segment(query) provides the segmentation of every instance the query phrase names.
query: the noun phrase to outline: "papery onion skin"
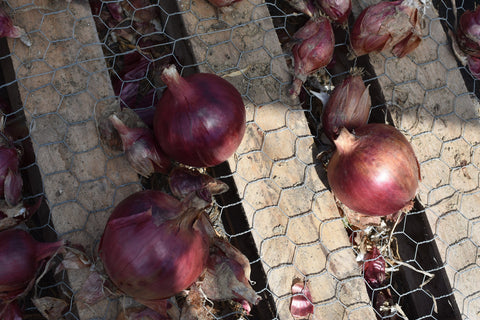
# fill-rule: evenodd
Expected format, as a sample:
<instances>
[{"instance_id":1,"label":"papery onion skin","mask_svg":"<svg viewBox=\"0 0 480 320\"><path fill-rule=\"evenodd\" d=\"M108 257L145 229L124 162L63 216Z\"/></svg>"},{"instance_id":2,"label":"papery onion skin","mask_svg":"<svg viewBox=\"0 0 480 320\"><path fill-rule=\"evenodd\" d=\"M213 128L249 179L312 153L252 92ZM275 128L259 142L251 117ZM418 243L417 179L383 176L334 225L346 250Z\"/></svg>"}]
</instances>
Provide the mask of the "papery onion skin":
<instances>
[{"instance_id":1,"label":"papery onion skin","mask_svg":"<svg viewBox=\"0 0 480 320\"><path fill-rule=\"evenodd\" d=\"M346 23L350 14L352 10L352 0L316 0L323 12L332 20L338 24L342 24Z\"/></svg>"},{"instance_id":2,"label":"papery onion skin","mask_svg":"<svg viewBox=\"0 0 480 320\"><path fill-rule=\"evenodd\" d=\"M340 84L335 87L329 99L326 104L322 114L322 125L324 133L333 141L338 136L340 129L344 127L351 131L351 130L367 124L370 112L371 100L368 89L365 85L360 75L349 75Z\"/></svg>"},{"instance_id":3,"label":"papery onion skin","mask_svg":"<svg viewBox=\"0 0 480 320\"><path fill-rule=\"evenodd\" d=\"M419 18L419 14L417 8L404 4L404 0L396 1L383 1L365 8L356 19L350 33L350 44L353 51L356 56L361 56L373 52L391 51L392 54L400 58L415 50L421 42L421 30Z\"/></svg>"},{"instance_id":4,"label":"papery onion skin","mask_svg":"<svg viewBox=\"0 0 480 320\"><path fill-rule=\"evenodd\" d=\"M315 72L328 65L332 59L335 45L335 40L332 26L330 21L325 16L320 16L315 19L309 19L293 36L295 43L292 48L292 52L294 61L294 77L292 86L289 92L292 97L297 97L300 92L302 84L306 81L307 76Z\"/></svg>"},{"instance_id":5,"label":"papery onion skin","mask_svg":"<svg viewBox=\"0 0 480 320\"><path fill-rule=\"evenodd\" d=\"M356 129L354 135L344 128L341 131L339 136L335 141L336 149L327 167L327 178L332 191L336 198L349 208L362 214L378 216L385 216L401 210L409 206L416 194L420 177L419 165L412 147L403 134L394 127L386 124L372 123Z\"/></svg>"},{"instance_id":6,"label":"papery onion skin","mask_svg":"<svg viewBox=\"0 0 480 320\"><path fill-rule=\"evenodd\" d=\"M216 75L207 73L198 73L185 77L181 77L173 65L163 71L162 78L168 87L164 92L156 107L154 119L154 128L155 136L161 148L170 158L181 163L195 167L213 167L227 160L236 151L244 136L246 125L246 112L241 95L234 86L224 79Z\"/></svg>"},{"instance_id":7,"label":"papery onion skin","mask_svg":"<svg viewBox=\"0 0 480 320\"><path fill-rule=\"evenodd\" d=\"M13 24L13 22L11 18L6 12L3 8L0 7L0 38L4 37L17 38L21 37L22 33L21 29Z\"/></svg>"},{"instance_id":8,"label":"papery onion skin","mask_svg":"<svg viewBox=\"0 0 480 320\"><path fill-rule=\"evenodd\" d=\"M461 50L468 55L480 58L480 5L473 11L467 10L460 16L459 23L458 27L456 31L456 36L457 42Z\"/></svg>"},{"instance_id":9,"label":"papery onion skin","mask_svg":"<svg viewBox=\"0 0 480 320\"><path fill-rule=\"evenodd\" d=\"M19 165L20 159L18 151L15 147L5 144L0 146L0 196L3 196L9 206L13 206L17 205L20 201L22 196L23 181L21 176L19 172Z\"/></svg>"},{"instance_id":10,"label":"papery onion skin","mask_svg":"<svg viewBox=\"0 0 480 320\"><path fill-rule=\"evenodd\" d=\"M154 306L164 299L168 298L188 288L199 276L203 272L208 254L209 241L204 231L197 223L198 210L189 211L184 208L182 203L172 196L157 190L144 190L132 194L117 205L110 216L101 239L99 252L107 273L112 281L118 288L138 301L150 307Z\"/></svg>"},{"instance_id":11,"label":"papery onion skin","mask_svg":"<svg viewBox=\"0 0 480 320\"><path fill-rule=\"evenodd\" d=\"M296 10L303 13L312 18L312 17L316 17L318 14L318 9L313 1L314 0L287 0L287 4L288 3Z\"/></svg>"},{"instance_id":12,"label":"papery onion skin","mask_svg":"<svg viewBox=\"0 0 480 320\"><path fill-rule=\"evenodd\" d=\"M39 267L41 267L43 260L53 255L65 243L61 240L56 242L47 243L37 242L28 232L18 229L11 229L0 232L0 300L6 301L14 299L23 293L30 286L36 275Z\"/></svg>"}]
</instances>

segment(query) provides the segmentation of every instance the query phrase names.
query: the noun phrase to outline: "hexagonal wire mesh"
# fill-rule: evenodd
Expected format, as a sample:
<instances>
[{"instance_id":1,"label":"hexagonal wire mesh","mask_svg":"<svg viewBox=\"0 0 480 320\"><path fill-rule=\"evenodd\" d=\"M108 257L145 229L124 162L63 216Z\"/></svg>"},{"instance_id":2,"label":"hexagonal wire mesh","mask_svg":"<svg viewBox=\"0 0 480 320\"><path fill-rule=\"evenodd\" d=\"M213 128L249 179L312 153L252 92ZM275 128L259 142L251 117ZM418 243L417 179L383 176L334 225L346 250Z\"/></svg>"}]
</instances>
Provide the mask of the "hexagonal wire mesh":
<instances>
[{"instance_id":1,"label":"hexagonal wire mesh","mask_svg":"<svg viewBox=\"0 0 480 320\"><path fill-rule=\"evenodd\" d=\"M94 250L109 213L116 203L132 192L164 182L161 178L141 179L131 170L120 152L112 152L100 142L96 128L99 113L116 97L122 106L134 109L150 126L153 107L164 87L157 72L167 64L175 64L184 75L200 71L217 73L232 82L241 92L247 107L247 136L233 158L208 172L228 183L232 190L217 198L212 218L218 230L247 255L251 263L254 288L264 298L249 316L221 304L211 318L289 319L290 287L294 276L309 280L317 318L340 319L360 317L442 319L477 319L480 309L478 250L478 229L479 127L479 109L477 81L454 58L446 31L455 26L454 9L449 1L439 0L427 7L423 20L424 37L421 46L402 60L384 53L349 59L347 29L335 28L336 43L334 63L306 81L300 100L292 100L287 94L291 79L291 54L289 50L293 33L308 19L284 1L244 0L232 10L215 10L205 1L90 1L91 6L84 1L10 1L2 3L17 25L25 29L27 38L2 40L0 60L2 65L1 94L9 99L3 111L7 127L24 151L21 171L25 181L25 200L44 198L41 208L27 225L36 238L47 241L59 236ZM310 92L331 90L354 67L363 68L363 79L370 87L372 106L370 122L391 122L411 140L421 166L422 181L415 208L391 231L383 225L368 229L381 246L394 239L397 260L387 259L387 279L379 288L371 288L363 282L361 262L354 261L360 250L347 240L363 231L345 226L327 188L323 165L315 157L319 150L328 149L319 121L322 105ZM110 299L89 307L76 303L75 296L85 278L85 271L77 270L49 276L36 285L35 292L41 296L60 296L68 302L65 319L112 319L125 300ZM117 19L107 5L122 3L123 11ZM390 308L381 309L377 304L386 294L391 295ZM473 7L473 3L457 1L458 14ZM353 0L355 14L372 2ZM25 311L35 318L36 308L25 298Z\"/></svg>"}]
</instances>

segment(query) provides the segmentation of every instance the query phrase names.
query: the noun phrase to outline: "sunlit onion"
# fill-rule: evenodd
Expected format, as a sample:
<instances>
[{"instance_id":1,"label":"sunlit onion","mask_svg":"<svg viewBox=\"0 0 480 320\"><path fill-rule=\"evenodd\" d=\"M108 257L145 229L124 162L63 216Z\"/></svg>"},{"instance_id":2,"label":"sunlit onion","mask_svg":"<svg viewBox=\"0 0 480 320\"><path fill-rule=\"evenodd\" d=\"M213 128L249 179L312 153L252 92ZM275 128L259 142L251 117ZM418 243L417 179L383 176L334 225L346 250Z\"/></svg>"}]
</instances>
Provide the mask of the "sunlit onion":
<instances>
[{"instance_id":1,"label":"sunlit onion","mask_svg":"<svg viewBox=\"0 0 480 320\"><path fill-rule=\"evenodd\" d=\"M419 165L412 147L403 134L394 127L386 124L371 123L356 129L354 134L343 128L335 142L336 150L329 162L327 170L328 181L335 197L352 210L368 215L385 216L411 207L412 201L416 194L420 177Z\"/></svg>"},{"instance_id":2,"label":"sunlit onion","mask_svg":"<svg viewBox=\"0 0 480 320\"><path fill-rule=\"evenodd\" d=\"M156 107L154 121L154 130L156 138L161 148L170 158L181 163L195 167L210 167L218 165L228 159L235 152L243 138L246 126L246 112L241 95L232 84L217 75L206 73L198 73L185 77L181 77L173 65L163 70L162 77L168 88L164 92Z\"/></svg>"}]
</instances>

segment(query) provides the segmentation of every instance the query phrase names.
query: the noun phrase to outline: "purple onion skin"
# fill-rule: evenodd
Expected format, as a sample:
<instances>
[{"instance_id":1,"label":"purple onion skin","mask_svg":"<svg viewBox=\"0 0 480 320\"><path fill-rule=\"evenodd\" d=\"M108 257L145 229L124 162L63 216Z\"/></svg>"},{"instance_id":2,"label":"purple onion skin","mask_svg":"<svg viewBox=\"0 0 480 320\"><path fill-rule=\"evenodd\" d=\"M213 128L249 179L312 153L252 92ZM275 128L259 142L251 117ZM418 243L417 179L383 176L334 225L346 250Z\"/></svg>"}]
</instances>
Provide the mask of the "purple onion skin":
<instances>
[{"instance_id":1,"label":"purple onion skin","mask_svg":"<svg viewBox=\"0 0 480 320\"><path fill-rule=\"evenodd\" d=\"M338 135L342 127L344 127L351 131L351 130L367 124L370 112L371 100L368 89L365 85L361 76L356 76L350 75L343 80L342 83L335 87L326 105L322 114L322 122L323 130L327 136L333 141Z\"/></svg>"},{"instance_id":2,"label":"purple onion skin","mask_svg":"<svg viewBox=\"0 0 480 320\"><path fill-rule=\"evenodd\" d=\"M20 161L18 152L15 147L11 147L3 144L0 148L0 196L4 197L8 205L14 206L20 202L22 195L23 180L19 172L19 163Z\"/></svg>"},{"instance_id":3,"label":"purple onion skin","mask_svg":"<svg viewBox=\"0 0 480 320\"><path fill-rule=\"evenodd\" d=\"M459 47L468 55L480 58L480 5L473 11L467 10L460 16L459 23L458 27L456 31L456 36Z\"/></svg>"},{"instance_id":4,"label":"purple onion skin","mask_svg":"<svg viewBox=\"0 0 480 320\"><path fill-rule=\"evenodd\" d=\"M214 6L219 8L226 7L230 6L237 2L239 2L242 0L208 0L208 2L212 4Z\"/></svg>"},{"instance_id":5,"label":"purple onion skin","mask_svg":"<svg viewBox=\"0 0 480 320\"><path fill-rule=\"evenodd\" d=\"M0 300L9 300L14 299L24 292L35 278L39 267L41 267L43 260L51 256L63 245L63 241L48 243L42 243L35 240L31 235L24 231L19 229L11 229L0 232Z\"/></svg>"},{"instance_id":6,"label":"purple onion skin","mask_svg":"<svg viewBox=\"0 0 480 320\"><path fill-rule=\"evenodd\" d=\"M364 9L355 21L350 34L350 45L356 56L360 56L374 52L391 51L391 53L399 58L403 57L417 48L421 41L421 31L418 10L411 6L403 4L404 0L396 1L383 1Z\"/></svg>"},{"instance_id":7,"label":"purple onion skin","mask_svg":"<svg viewBox=\"0 0 480 320\"><path fill-rule=\"evenodd\" d=\"M346 129L342 129L338 138L334 141L337 148L329 162L327 169L327 176L332 191L336 198L349 208L359 213L376 216L383 216L395 213L409 206L417 191L420 174L419 165L412 147L403 134L394 127L385 124L371 123L356 129L354 136Z\"/></svg>"},{"instance_id":8,"label":"purple onion skin","mask_svg":"<svg viewBox=\"0 0 480 320\"><path fill-rule=\"evenodd\" d=\"M318 4L324 13L333 21L338 24L342 24L346 23L350 14L352 10L352 0L316 0Z\"/></svg>"},{"instance_id":9,"label":"purple onion skin","mask_svg":"<svg viewBox=\"0 0 480 320\"><path fill-rule=\"evenodd\" d=\"M184 164L195 167L213 167L225 161L236 151L244 136L246 125L246 112L241 95L232 84L220 77L210 73L197 73L184 78L179 75L173 65L163 71L162 78L168 87L164 92L156 107L154 118L154 130L155 136L162 150L172 159Z\"/></svg>"},{"instance_id":10,"label":"purple onion skin","mask_svg":"<svg viewBox=\"0 0 480 320\"><path fill-rule=\"evenodd\" d=\"M292 51L294 62L294 78L290 94L295 97L300 94L301 86L308 76L324 67L328 65L332 59L335 45L335 40L332 26L330 21L326 17L320 16L315 19L310 19L295 33L293 37L297 43L292 47Z\"/></svg>"},{"instance_id":11,"label":"purple onion skin","mask_svg":"<svg viewBox=\"0 0 480 320\"><path fill-rule=\"evenodd\" d=\"M182 203L172 196L156 190L146 190L132 194L117 205L113 211L106 225L99 247L99 252L107 273L113 282L118 288L138 301L150 307L157 305L164 299L168 298L188 288L199 276L203 272L208 254L209 241L202 228L197 226L197 212L182 211Z\"/></svg>"},{"instance_id":12,"label":"purple onion skin","mask_svg":"<svg viewBox=\"0 0 480 320\"><path fill-rule=\"evenodd\" d=\"M468 66L470 71L472 74L476 79L480 79L480 58L477 58L473 56L468 56L467 61Z\"/></svg>"}]
</instances>

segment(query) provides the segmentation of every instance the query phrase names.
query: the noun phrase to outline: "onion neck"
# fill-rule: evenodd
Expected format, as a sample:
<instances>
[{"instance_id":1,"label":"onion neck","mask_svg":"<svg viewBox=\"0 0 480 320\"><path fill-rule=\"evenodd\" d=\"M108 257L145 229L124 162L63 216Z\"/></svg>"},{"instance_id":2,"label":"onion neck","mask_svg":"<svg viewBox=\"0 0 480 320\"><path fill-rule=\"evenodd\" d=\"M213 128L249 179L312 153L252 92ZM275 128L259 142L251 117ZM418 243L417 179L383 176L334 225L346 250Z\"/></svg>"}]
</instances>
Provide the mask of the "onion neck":
<instances>
[{"instance_id":1,"label":"onion neck","mask_svg":"<svg viewBox=\"0 0 480 320\"><path fill-rule=\"evenodd\" d=\"M336 147L339 153L345 154L351 152L354 148L356 144L357 140L357 138L344 127L340 130L339 136L338 136L334 141Z\"/></svg>"},{"instance_id":2,"label":"onion neck","mask_svg":"<svg viewBox=\"0 0 480 320\"><path fill-rule=\"evenodd\" d=\"M178 72L174 64L164 69L161 76L162 81L167 85L168 89L172 92L173 96L177 97L177 98L186 96L190 89L190 85Z\"/></svg>"},{"instance_id":3,"label":"onion neck","mask_svg":"<svg viewBox=\"0 0 480 320\"><path fill-rule=\"evenodd\" d=\"M36 261L40 261L47 258L52 256L60 249L65 245L64 240L59 240L59 241L47 243L39 242L37 242L36 247Z\"/></svg>"}]
</instances>

